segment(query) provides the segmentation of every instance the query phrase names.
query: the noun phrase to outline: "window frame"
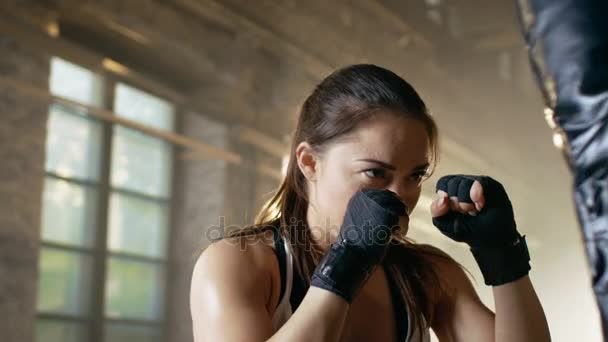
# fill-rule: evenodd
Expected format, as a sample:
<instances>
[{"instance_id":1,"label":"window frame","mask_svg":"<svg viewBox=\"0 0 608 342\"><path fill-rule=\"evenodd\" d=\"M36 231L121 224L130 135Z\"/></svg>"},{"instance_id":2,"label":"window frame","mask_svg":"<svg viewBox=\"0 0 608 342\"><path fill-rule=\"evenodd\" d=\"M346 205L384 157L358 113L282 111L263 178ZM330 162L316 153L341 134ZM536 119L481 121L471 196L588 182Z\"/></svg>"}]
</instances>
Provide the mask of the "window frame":
<instances>
[{"instance_id":1,"label":"window frame","mask_svg":"<svg viewBox=\"0 0 608 342\"><path fill-rule=\"evenodd\" d=\"M111 168L114 128L120 126L120 124L90 116L86 118L100 124L100 134L99 177L96 181L79 179L78 177L65 177L45 169L44 179L50 178L63 181L80 186L90 187L96 190L96 217L93 223L94 242L90 247L78 246L43 240L41 233L40 248L50 248L66 252L77 252L92 256L91 285L89 292L89 313L85 316L36 311L36 320L43 319L83 324L90 342L105 342L106 323L116 323L141 327L157 327L160 341L165 341L169 335L168 328L171 294L176 282L172 266L176 224L175 215L176 205L174 200L178 192L178 184L176 175L179 171L176 146L169 142L172 152L169 161L171 163L172 171L167 181L171 188L165 198L158 197L119 187L113 187L111 183ZM108 276L108 262L111 257L116 257L121 260L131 260L159 265L163 270L163 303L160 320L136 319L106 317L105 307L106 303L106 283ZM155 257L140 255L119 251L110 251L108 242L110 198L113 192L123 194L148 201L163 203L167 211L166 253L164 257ZM59 58L83 68L98 75L101 79L102 100L99 107L115 114L114 97L118 84L121 83L159 98L173 105L173 132L179 132L181 128L181 106L171 98L148 87L143 83L99 69L93 69L72 59L60 55L54 57ZM53 105L66 105L52 101L48 107L47 114ZM140 132L147 136L146 132Z\"/></svg>"}]
</instances>

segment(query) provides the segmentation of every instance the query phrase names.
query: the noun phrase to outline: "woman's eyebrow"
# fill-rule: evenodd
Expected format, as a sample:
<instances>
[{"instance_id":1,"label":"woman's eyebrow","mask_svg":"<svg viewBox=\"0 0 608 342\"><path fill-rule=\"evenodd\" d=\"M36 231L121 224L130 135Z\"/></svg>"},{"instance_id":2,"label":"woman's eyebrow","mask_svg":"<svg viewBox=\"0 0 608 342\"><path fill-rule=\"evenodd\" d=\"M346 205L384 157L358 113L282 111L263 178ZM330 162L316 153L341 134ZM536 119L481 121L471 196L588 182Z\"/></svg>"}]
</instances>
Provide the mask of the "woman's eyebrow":
<instances>
[{"instance_id":1,"label":"woman's eyebrow","mask_svg":"<svg viewBox=\"0 0 608 342\"><path fill-rule=\"evenodd\" d=\"M373 163L377 164L387 169L392 170L396 170L396 167L388 163L381 161L373 159L358 159L355 161L360 161L364 162Z\"/></svg>"},{"instance_id":2,"label":"woman's eyebrow","mask_svg":"<svg viewBox=\"0 0 608 342\"><path fill-rule=\"evenodd\" d=\"M396 167L391 164L381 161L378 160L365 158L366 159L358 159L355 161L360 161L364 162L373 163L377 164L387 169L392 170L396 170ZM429 168L430 167L430 163L426 162L427 163L421 164L413 168L413 170L425 170Z\"/></svg>"},{"instance_id":3,"label":"woman's eyebrow","mask_svg":"<svg viewBox=\"0 0 608 342\"><path fill-rule=\"evenodd\" d=\"M428 169L430 167L430 163L426 162L428 163L425 163L415 167L414 170Z\"/></svg>"}]
</instances>

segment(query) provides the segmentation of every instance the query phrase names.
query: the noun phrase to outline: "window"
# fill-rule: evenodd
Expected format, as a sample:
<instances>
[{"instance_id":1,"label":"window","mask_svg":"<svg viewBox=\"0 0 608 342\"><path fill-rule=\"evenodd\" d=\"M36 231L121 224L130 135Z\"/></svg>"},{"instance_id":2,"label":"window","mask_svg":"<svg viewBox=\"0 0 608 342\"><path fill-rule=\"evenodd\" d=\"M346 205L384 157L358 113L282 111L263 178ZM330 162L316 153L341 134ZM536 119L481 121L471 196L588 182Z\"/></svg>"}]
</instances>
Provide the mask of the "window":
<instances>
[{"instance_id":1,"label":"window","mask_svg":"<svg viewBox=\"0 0 608 342\"><path fill-rule=\"evenodd\" d=\"M46 342L99 341L117 342L160 341L164 319L168 246L170 227L170 211L173 153L172 146L165 141L132 129L101 121L85 112L54 104L49 107L41 235L42 244L39 262L37 340ZM175 110L169 102L126 84L113 82L77 65L54 57L51 61L50 92L87 105L104 107L127 119L159 129L170 131L174 130Z\"/></svg>"}]
</instances>

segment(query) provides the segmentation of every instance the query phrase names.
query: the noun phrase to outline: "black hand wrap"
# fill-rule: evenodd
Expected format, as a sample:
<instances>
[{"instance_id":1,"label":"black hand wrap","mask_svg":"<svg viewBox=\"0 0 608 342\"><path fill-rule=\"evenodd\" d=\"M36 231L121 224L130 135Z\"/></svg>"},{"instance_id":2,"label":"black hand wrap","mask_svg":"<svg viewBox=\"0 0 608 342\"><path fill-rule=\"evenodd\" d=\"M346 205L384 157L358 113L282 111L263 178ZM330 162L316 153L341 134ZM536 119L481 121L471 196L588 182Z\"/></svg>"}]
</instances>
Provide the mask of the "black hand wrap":
<instances>
[{"instance_id":1,"label":"black hand wrap","mask_svg":"<svg viewBox=\"0 0 608 342\"><path fill-rule=\"evenodd\" d=\"M485 199L485 204L481 211L475 216L452 211L442 216L433 218L434 225L445 235L456 241L468 243L483 275L486 285L496 286L514 281L528 274L530 270L530 258L525 239L517 230L511 203L503 186L497 181L487 176L449 175L439 179L436 189L447 193L449 197L457 197L459 202L473 203L470 197L470 191L474 181L479 181L482 186Z\"/></svg>"},{"instance_id":2,"label":"black hand wrap","mask_svg":"<svg viewBox=\"0 0 608 342\"><path fill-rule=\"evenodd\" d=\"M496 286L512 282L528 274L531 268L529 263L530 259L525 237L521 235L512 245L497 249L489 248L471 248L472 253L479 266L484 278L485 284L488 285Z\"/></svg>"},{"instance_id":3,"label":"black hand wrap","mask_svg":"<svg viewBox=\"0 0 608 342\"><path fill-rule=\"evenodd\" d=\"M387 190L364 189L354 194L348 205L339 235L317 267L312 277L311 285L336 293L350 303L354 297L386 254L393 230L398 229L399 217L404 215L406 210L404 205L395 194Z\"/></svg>"}]
</instances>

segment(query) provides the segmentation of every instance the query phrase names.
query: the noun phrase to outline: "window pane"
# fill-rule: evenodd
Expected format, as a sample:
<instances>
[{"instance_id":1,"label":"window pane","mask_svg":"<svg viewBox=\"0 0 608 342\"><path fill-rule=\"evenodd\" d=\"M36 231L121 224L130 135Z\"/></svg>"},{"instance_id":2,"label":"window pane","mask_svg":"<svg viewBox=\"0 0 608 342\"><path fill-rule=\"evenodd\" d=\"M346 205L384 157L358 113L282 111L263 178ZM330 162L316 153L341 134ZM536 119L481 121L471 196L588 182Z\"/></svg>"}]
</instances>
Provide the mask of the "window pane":
<instances>
[{"instance_id":1,"label":"window pane","mask_svg":"<svg viewBox=\"0 0 608 342\"><path fill-rule=\"evenodd\" d=\"M94 242L94 234L96 218L97 196L97 192L93 188L50 177L46 177L45 181L43 197L42 222L42 240L86 247L92 246Z\"/></svg>"},{"instance_id":2,"label":"window pane","mask_svg":"<svg viewBox=\"0 0 608 342\"><path fill-rule=\"evenodd\" d=\"M172 161L172 151L170 145L165 142L130 129L121 127L115 127L113 140L112 171L111 177L113 186L131 190L154 196L168 197L170 189L170 184Z\"/></svg>"},{"instance_id":3,"label":"window pane","mask_svg":"<svg viewBox=\"0 0 608 342\"><path fill-rule=\"evenodd\" d=\"M103 88L102 78L96 74L84 68L56 57L51 58L51 70L49 87L52 94L56 95L89 105L98 106L102 104Z\"/></svg>"},{"instance_id":4,"label":"window pane","mask_svg":"<svg viewBox=\"0 0 608 342\"><path fill-rule=\"evenodd\" d=\"M156 327L131 325L122 323L107 323L105 329L105 342L151 342L160 341L160 329Z\"/></svg>"},{"instance_id":5,"label":"window pane","mask_svg":"<svg viewBox=\"0 0 608 342\"><path fill-rule=\"evenodd\" d=\"M87 331L87 327L85 323L75 322L71 322L63 320L49 319L38 318L36 322L36 342L81 342L89 340Z\"/></svg>"},{"instance_id":6,"label":"window pane","mask_svg":"<svg viewBox=\"0 0 608 342\"><path fill-rule=\"evenodd\" d=\"M174 108L170 103L140 90L119 83L116 88L114 110L119 116L159 129L172 131L174 126Z\"/></svg>"},{"instance_id":7,"label":"window pane","mask_svg":"<svg viewBox=\"0 0 608 342\"><path fill-rule=\"evenodd\" d=\"M154 257L164 257L166 254L167 222L167 203L159 202L124 195L116 192L111 195L110 205L108 243L109 249L113 251L121 251Z\"/></svg>"},{"instance_id":8,"label":"window pane","mask_svg":"<svg viewBox=\"0 0 608 342\"><path fill-rule=\"evenodd\" d=\"M108 263L108 272L105 293L106 291L106 314L109 318L134 319L143 319L156 320L161 319L164 302L164 269L163 265L138 261L127 260L117 257L110 257Z\"/></svg>"},{"instance_id":9,"label":"window pane","mask_svg":"<svg viewBox=\"0 0 608 342\"><path fill-rule=\"evenodd\" d=\"M42 247L39 263L38 304L38 310L44 312L60 313L70 315L87 315L89 310L89 297L91 286L91 278L92 258L85 254L77 252L65 251L47 247Z\"/></svg>"},{"instance_id":10,"label":"window pane","mask_svg":"<svg viewBox=\"0 0 608 342\"><path fill-rule=\"evenodd\" d=\"M55 105L50 108L47 129L48 132L46 146L46 170L60 175L66 177L75 177L80 179L97 180L99 176L99 166L101 139L101 125L100 123L68 110L60 106Z\"/></svg>"}]
</instances>

